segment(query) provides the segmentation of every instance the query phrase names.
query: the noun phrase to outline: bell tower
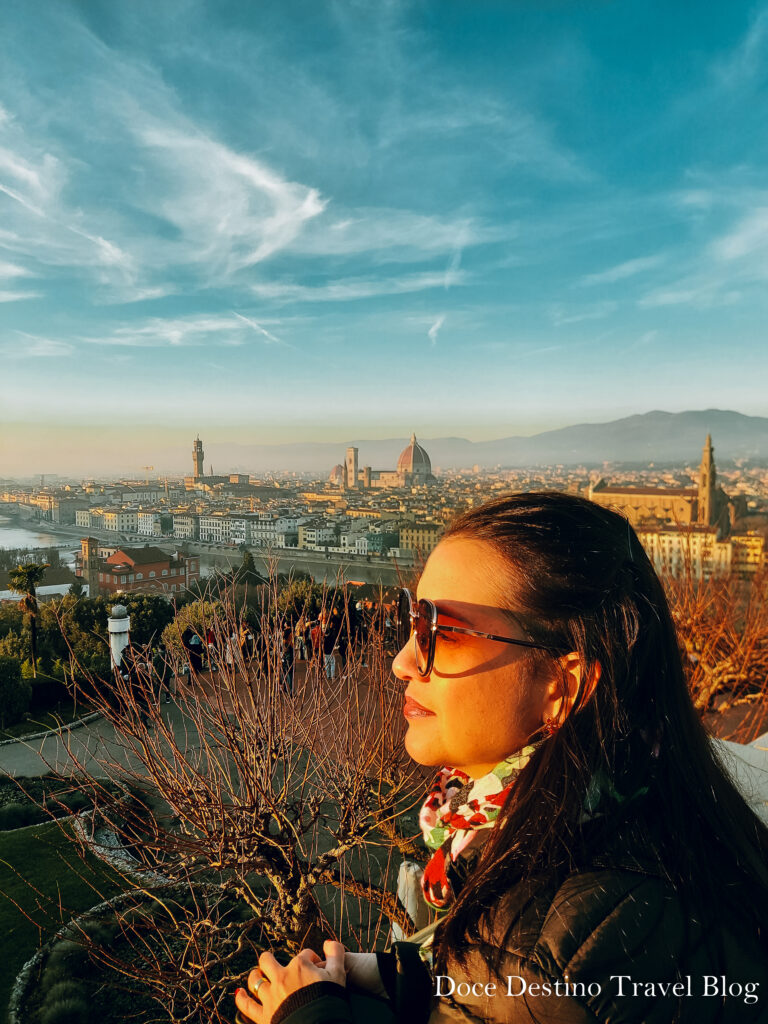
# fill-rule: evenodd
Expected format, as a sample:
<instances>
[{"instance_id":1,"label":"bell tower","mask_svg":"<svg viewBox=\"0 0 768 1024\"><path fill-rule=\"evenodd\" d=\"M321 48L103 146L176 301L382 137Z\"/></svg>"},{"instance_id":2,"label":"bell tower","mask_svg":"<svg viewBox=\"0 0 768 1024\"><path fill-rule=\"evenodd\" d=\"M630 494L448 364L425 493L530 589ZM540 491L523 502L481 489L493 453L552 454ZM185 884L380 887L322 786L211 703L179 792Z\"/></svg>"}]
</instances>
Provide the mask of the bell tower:
<instances>
[{"instance_id":1,"label":"bell tower","mask_svg":"<svg viewBox=\"0 0 768 1024\"><path fill-rule=\"evenodd\" d=\"M89 597L93 598L99 595L99 561L98 552L99 542L95 538L81 538L82 575L89 588Z\"/></svg>"},{"instance_id":2,"label":"bell tower","mask_svg":"<svg viewBox=\"0 0 768 1024\"><path fill-rule=\"evenodd\" d=\"M346 450L345 460L346 476L345 489L358 489L358 448L349 446Z\"/></svg>"},{"instance_id":3,"label":"bell tower","mask_svg":"<svg viewBox=\"0 0 768 1024\"><path fill-rule=\"evenodd\" d=\"M703 449L699 473L698 494L698 523L704 525L713 525L714 515L716 472L713 448L710 434L708 433Z\"/></svg>"}]
</instances>

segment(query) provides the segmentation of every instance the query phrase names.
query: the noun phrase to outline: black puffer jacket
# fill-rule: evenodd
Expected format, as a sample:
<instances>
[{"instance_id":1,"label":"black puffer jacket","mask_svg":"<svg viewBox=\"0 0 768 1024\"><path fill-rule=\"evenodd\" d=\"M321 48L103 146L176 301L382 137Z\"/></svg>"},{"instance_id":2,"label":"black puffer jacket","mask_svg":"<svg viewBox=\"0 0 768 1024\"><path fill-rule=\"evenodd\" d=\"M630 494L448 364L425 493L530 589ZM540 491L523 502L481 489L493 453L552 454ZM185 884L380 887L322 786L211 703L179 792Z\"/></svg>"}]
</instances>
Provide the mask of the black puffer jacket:
<instances>
[{"instance_id":1,"label":"black puffer jacket","mask_svg":"<svg viewBox=\"0 0 768 1024\"><path fill-rule=\"evenodd\" d=\"M413 943L397 943L392 953L380 955L380 968L395 1019L403 1024L497 1024L673 1024L768 1024L768 947L736 923L720 918L720 927L705 927L660 872L627 855L571 874L559 886L534 890L513 887L481 930L481 943L469 949L464 965L449 961L444 970L430 979ZM281 1008L280 1018L288 1024L324 1024L375 1019L378 1015L346 1002L348 994L338 986L317 985L317 999ZM501 947L499 978L490 968ZM504 941L508 923L517 921L512 939Z\"/></svg>"},{"instance_id":2,"label":"black puffer jacket","mask_svg":"<svg viewBox=\"0 0 768 1024\"><path fill-rule=\"evenodd\" d=\"M482 931L482 945L470 949L464 966L448 963L443 976L434 977L434 991L440 994L433 1002L430 1024L477 1020L521 1024L538 1021L550 1024L625 1024L681 1022L739 1024L768 1021L768 953L735 924L716 930L704 927L686 908L667 881L634 865L573 873L553 892L541 891L523 907L520 887L511 891ZM513 939L501 953L499 978L489 970L488 959L497 956L508 922L522 911Z\"/></svg>"}]
</instances>

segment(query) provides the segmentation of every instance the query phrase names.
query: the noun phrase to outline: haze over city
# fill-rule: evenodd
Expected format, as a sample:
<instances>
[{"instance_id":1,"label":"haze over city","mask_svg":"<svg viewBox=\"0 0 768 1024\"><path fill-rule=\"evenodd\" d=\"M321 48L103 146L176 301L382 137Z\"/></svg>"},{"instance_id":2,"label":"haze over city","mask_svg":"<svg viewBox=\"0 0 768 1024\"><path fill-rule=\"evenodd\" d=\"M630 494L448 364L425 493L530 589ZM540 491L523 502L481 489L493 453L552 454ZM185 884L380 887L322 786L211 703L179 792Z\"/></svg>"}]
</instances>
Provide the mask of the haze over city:
<instances>
[{"instance_id":1,"label":"haze over city","mask_svg":"<svg viewBox=\"0 0 768 1024\"><path fill-rule=\"evenodd\" d=\"M83 451L119 452L122 469L154 463L159 436L185 450L198 430L214 445L391 438L457 436L480 441L648 412L716 408L766 415L766 253L768 249L765 118L768 6L736 1L701 13L694 3L549 4L421 2L92 4L71 2L4 6L0 14L0 344L2 356L2 473L85 471Z\"/></svg>"}]
</instances>

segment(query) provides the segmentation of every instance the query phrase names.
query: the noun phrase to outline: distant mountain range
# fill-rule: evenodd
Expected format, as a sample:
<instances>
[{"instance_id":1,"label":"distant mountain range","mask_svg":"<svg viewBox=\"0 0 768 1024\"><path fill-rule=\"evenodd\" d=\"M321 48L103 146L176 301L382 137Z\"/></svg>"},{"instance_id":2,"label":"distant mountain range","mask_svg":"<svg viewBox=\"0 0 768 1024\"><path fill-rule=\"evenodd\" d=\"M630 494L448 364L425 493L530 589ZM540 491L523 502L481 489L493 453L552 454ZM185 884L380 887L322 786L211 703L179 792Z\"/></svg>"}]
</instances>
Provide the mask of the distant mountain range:
<instances>
[{"instance_id":1,"label":"distant mountain range","mask_svg":"<svg viewBox=\"0 0 768 1024\"><path fill-rule=\"evenodd\" d=\"M506 468L552 465L576 465L599 466L605 462L634 463L698 463L707 432L712 435L716 461L723 462L738 458L768 462L768 418L748 416L732 411L711 409L678 413L654 411L605 423L581 424L528 436L514 436L491 441L473 442L459 437L419 438L435 467L455 469L479 465L485 468L500 466ZM401 450L409 443L407 437L382 440L352 440L338 443L295 443L278 445L206 444L206 472L212 463L216 472L261 472L273 470L328 472L344 458L345 447L352 445L359 448L359 466L369 465L374 469L394 469Z\"/></svg>"}]
</instances>

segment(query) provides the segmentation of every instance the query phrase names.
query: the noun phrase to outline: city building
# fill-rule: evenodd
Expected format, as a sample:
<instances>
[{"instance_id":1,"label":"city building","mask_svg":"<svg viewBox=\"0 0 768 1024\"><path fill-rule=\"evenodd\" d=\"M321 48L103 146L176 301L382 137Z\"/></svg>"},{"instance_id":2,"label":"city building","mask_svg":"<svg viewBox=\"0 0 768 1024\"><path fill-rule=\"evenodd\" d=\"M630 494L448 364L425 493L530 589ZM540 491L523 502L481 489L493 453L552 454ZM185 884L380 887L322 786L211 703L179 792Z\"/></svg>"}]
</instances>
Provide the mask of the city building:
<instances>
[{"instance_id":1,"label":"city building","mask_svg":"<svg viewBox=\"0 0 768 1024\"><path fill-rule=\"evenodd\" d=\"M199 578L199 556L186 557L180 554L170 555L153 546L146 546L141 548L121 547L105 558L99 557L98 542L93 538L83 538L76 574L89 584L89 593L92 597L98 594L111 595L123 592L159 593L169 595L180 594L188 588L191 583Z\"/></svg>"},{"instance_id":2,"label":"city building","mask_svg":"<svg viewBox=\"0 0 768 1024\"><path fill-rule=\"evenodd\" d=\"M172 513L173 529L173 535L175 539L186 540L195 540L199 539L199 518L198 514L187 512Z\"/></svg>"},{"instance_id":3,"label":"city building","mask_svg":"<svg viewBox=\"0 0 768 1024\"><path fill-rule=\"evenodd\" d=\"M422 523L404 524L399 531L399 541L398 546L401 551L412 551L426 557L437 545L444 529L443 523Z\"/></svg>"},{"instance_id":4,"label":"city building","mask_svg":"<svg viewBox=\"0 0 768 1024\"><path fill-rule=\"evenodd\" d=\"M153 511L139 511L137 515L137 533L150 536L159 536L172 531L173 520L170 514Z\"/></svg>"},{"instance_id":5,"label":"city building","mask_svg":"<svg viewBox=\"0 0 768 1024\"><path fill-rule=\"evenodd\" d=\"M315 520L300 524L297 531L297 548L305 550L323 550L327 547L335 547L337 533L336 528L322 521Z\"/></svg>"},{"instance_id":6,"label":"city building","mask_svg":"<svg viewBox=\"0 0 768 1024\"><path fill-rule=\"evenodd\" d=\"M743 578L749 578L755 575L766 566L766 560L765 537L755 531L748 531L747 533L731 534L729 538L732 550L731 567L733 573Z\"/></svg>"},{"instance_id":7,"label":"city building","mask_svg":"<svg viewBox=\"0 0 768 1024\"><path fill-rule=\"evenodd\" d=\"M138 527L138 509L124 508L119 508L115 509L105 508L102 513L103 517L103 529L120 533L129 533L136 534Z\"/></svg>"},{"instance_id":8,"label":"city building","mask_svg":"<svg viewBox=\"0 0 768 1024\"><path fill-rule=\"evenodd\" d=\"M229 516L226 512L222 511L205 515L201 515L199 519L199 540L217 543L230 543L232 524Z\"/></svg>"},{"instance_id":9,"label":"city building","mask_svg":"<svg viewBox=\"0 0 768 1024\"><path fill-rule=\"evenodd\" d=\"M732 559L732 546L730 541L718 539L718 527L693 524L683 527L657 528L642 528L637 531L639 539L658 573L672 576L691 575L695 578L707 578L716 573L724 573L730 571Z\"/></svg>"},{"instance_id":10,"label":"city building","mask_svg":"<svg viewBox=\"0 0 768 1024\"><path fill-rule=\"evenodd\" d=\"M104 529L104 518L103 509L92 509L77 510L75 522L77 526L88 530L95 529Z\"/></svg>"}]
</instances>

